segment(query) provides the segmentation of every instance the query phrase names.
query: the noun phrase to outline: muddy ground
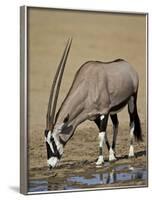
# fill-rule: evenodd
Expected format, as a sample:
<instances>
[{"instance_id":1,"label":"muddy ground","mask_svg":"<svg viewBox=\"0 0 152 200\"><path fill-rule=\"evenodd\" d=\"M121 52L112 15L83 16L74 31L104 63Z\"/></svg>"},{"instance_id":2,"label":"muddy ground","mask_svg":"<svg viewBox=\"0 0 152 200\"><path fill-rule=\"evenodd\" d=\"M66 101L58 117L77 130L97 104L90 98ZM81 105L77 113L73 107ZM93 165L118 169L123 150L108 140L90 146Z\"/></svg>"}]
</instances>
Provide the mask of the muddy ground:
<instances>
[{"instance_id":1,"label":"muddy ground","mask_svg":"<svg viewBox=\"0 0 152 200\"><path fill-rule=\"evenodd\" d=\"M51 83L58 63L64 48L66 41L69 36L73 36L73 41L62 84L58 105L59 107L69 89L76 71L83 63L89 60L93 60L110 61L117 58L123 58L133 65L139 75L140 82L138 100L138 111L141 119L144 141L138 144L135 142L136 159L128 159L129 141L129 121L126 107L119 115L120 127L117 141L116 152L118 159L113 165L130 164L138 167L142 166L146 169L146 145L147 131L146 127L147 122L146 117L146 17L142 15L112 14L106 13L72 12L43 9L30 9L28 15L28 70L29 74L28 79L29 81L28 90L28 156L29 160L28 165L29 180L47 178L51 178L50 182L61 182L64 186L64 177L68 174L74 175L83 173L87 173L88 170L99 171L107 170L106 166L96 170L95 163L98 156L98 130L93 122L88 121L80 125L73 136L64 149L64 154L58 167L51 172L47 170L46 155L46 151L44 139L45 120ZM136 182L115 183L111 187L125 185L145 185L146 181L140 180ZM111 141L112 125L109 121L108 130L108 136ZM104 151L106 162L108 158L106 147ZM100 185L94 185L94 187L100 187ZM101 187L109 186L106 184Z\"/></svg>"}]
</instances>

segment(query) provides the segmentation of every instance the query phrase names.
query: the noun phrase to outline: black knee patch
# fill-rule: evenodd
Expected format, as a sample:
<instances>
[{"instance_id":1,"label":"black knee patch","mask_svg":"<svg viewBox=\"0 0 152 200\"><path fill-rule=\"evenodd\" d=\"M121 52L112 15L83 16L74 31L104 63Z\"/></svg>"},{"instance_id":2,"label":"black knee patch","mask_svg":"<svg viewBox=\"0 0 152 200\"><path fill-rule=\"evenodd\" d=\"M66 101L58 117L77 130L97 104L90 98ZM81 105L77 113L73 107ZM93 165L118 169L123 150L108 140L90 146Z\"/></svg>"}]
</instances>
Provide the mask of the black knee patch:
<instances>
[{"instance_id":1,"label":"black knee patch","mask_svg":"<svg viewBox=\"0 0 152 200\"><path fill-rule=\"evenodd\" d=\"M101 117L100 115L100 132L105 132L107 127L108 117L108 115L102 115ZM103 119L102 117L103 116Z\"/></svg>"}]
</instances>

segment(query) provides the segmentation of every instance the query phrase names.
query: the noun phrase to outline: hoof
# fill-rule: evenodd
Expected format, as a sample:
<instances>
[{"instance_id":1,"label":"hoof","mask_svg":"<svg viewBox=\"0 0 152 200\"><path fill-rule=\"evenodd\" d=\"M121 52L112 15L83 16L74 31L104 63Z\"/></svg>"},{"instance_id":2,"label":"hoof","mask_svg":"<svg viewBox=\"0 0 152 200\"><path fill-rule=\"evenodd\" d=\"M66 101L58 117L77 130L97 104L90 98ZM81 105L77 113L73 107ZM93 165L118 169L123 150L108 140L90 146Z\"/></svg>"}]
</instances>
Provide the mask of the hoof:
<instances>
[{"instance_id":1,"label":"hoof","mask_svg":"<svg viewBox=\"0 0 152 200\"><path fill-rule=\"evenodd\" d=\"M114 162L118 159L115 157L111 158L113 159L109 159L109 162Z\"/></svg>"},{"instance_id":2,"label":"hoof","mask_svg":"<svg viewBox=\"0 0 152 200\"><path fill-rule=\"evenodd\" d=\"M134 149L132 145L131 144L129 151L128 157L130 158L134 158L135 157L134 153Z\"/></svg>"},{"instance_id":3,"label":"hoof","mask_svg":"<svg viewBox=\"0 0 152 200\"><path fill-rule=\"evenodd\" d=\"M115 155L114 151L110 148L109 155L109 162L113 162L117 160L115 156Z\"/></svg>"},{"instance_id":4,"label":"hoof","mask_svg":"<svg viewBox=\"0 0 152 200\"><path fill-rule=\"evenodd\" d=\"M104 161L103 156L99 156L99 157L96 163L96 166L100 166L104 164Z\"/></svg>"},{"instance_id":5,"label":"hoof","mask_svg":"<svg viewBox=\"0 0 152 200\"><path fill-rule=\"evenodd\" d=\"M130 154L129 153L128 158L135 158L135 155L134 154Z\"/></svg>"}]
</instances>

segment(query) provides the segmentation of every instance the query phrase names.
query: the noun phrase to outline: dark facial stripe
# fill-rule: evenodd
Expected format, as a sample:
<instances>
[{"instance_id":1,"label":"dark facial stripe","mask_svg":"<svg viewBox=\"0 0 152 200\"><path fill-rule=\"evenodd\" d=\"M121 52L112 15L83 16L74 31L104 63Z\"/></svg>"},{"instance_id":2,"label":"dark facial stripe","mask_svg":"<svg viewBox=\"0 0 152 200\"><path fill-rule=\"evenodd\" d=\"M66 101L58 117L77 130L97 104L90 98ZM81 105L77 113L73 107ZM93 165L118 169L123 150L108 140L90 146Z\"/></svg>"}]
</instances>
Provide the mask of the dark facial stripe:
<instances>
[{"instance_id":1,"label":"dark facial stripe","mask_svg":"<svg viewBox=\"0 0 152 200\"><path fill-rule=\"evenodd\" d=\"M58 152L56 144L53 137L51 136L50 140L52 144L53 148L53 149L55 153Z\"/></svg>"},{"instance_id":2,"label":"dark facial stripe","mask_svg":"<svg viewBox=\"0 0 152 200\"><path fill-rule=\"evenodd\" d=\"M52 152L48 143L49 142L46 142L47 154L47 159L49 159L51 157L52 153Z\"/></svg>"},{"instance_id":3,"label":"dark facial stripe","mask_svg":"<svg viewBox=\"0 0 152 200\"><path fill-rule=\"evenodd\" d=\"M57 148L57 146L54 140L53 136L51 136L50 141L50 142L52 145L54 152L52 152L52 148L51 150L49 143L46 141L47 155L48 160L50 157L57 157L59 160L61 157L61 156ZM49 130L45 130L45 133L44 134L46 138L47 138Z\"/></svg>"},{"instance_id":4,"label":"dark facial stripe","mask_svg":"<svg viewBox=\"0 0 152 200\"><path fill-rule=\"evenodd\" d=\"M59 160L61 157L61 156L57 148L57 146L54 140L53 136L51 136L50 141L52 144L54 152L51 151L51 156L57 157Z\"/></svg>"},{"instance_id":5,"label":"dark facial stripe","mask_svg":"<svg viewBox=\"0 0 152 200\"><path fill-rule=\"evenodd\" d=\"M47 159L51 158L52 157L57 157L59 160L61 157L61 156L58 150L57 151L57 147L54 141L52 144L54 152L52 152L52 151L49 144L47 143L49 142L46 142L47 154Z\"/></svg>"}]
</instances>

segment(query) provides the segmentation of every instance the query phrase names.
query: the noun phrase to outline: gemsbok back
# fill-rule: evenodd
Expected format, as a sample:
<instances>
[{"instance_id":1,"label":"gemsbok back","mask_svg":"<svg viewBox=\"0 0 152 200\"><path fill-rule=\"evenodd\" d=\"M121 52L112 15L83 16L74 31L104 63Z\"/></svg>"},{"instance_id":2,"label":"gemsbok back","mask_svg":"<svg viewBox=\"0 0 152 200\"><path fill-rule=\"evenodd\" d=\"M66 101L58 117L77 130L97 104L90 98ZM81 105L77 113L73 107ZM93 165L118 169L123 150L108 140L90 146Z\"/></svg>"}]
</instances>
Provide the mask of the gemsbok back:
<instances>
[{"instance_id":1,"label":"gemsbok back","mask_svg":"<svg viewBox=\"0 0 152 200\"><path fill-rule=\"evenodd\" d=\"M60 87L63 74L72 41L71 37L67 43L62 57L54 78L50 94L46 119L45 141L46 141L48 165L51 168L55 167L63 154L63 150L65 145L73 135L78 125L86 120L94 121L99 129L99 156L96 165L100 165L104 163L103 152L103 146L105 142L109 151L109 161L113 161L116 160L115 149L116 139L118 132L118 123L117 113L127 105L128 105L128 111L130 119L130 142L129 157L134 156L134 150L133 145L134 137L138 141L142 140L141 128L137 110L137 96L139 79L137 73L128 62L122 59L118 59L110 62L93 61L89 61L83 64L76 73L71 87L56 115L56 108ZM113 138L112 145L109 144L106 131L108 119L109 115L113 124Z\"/></svg>"}]
</instances>

